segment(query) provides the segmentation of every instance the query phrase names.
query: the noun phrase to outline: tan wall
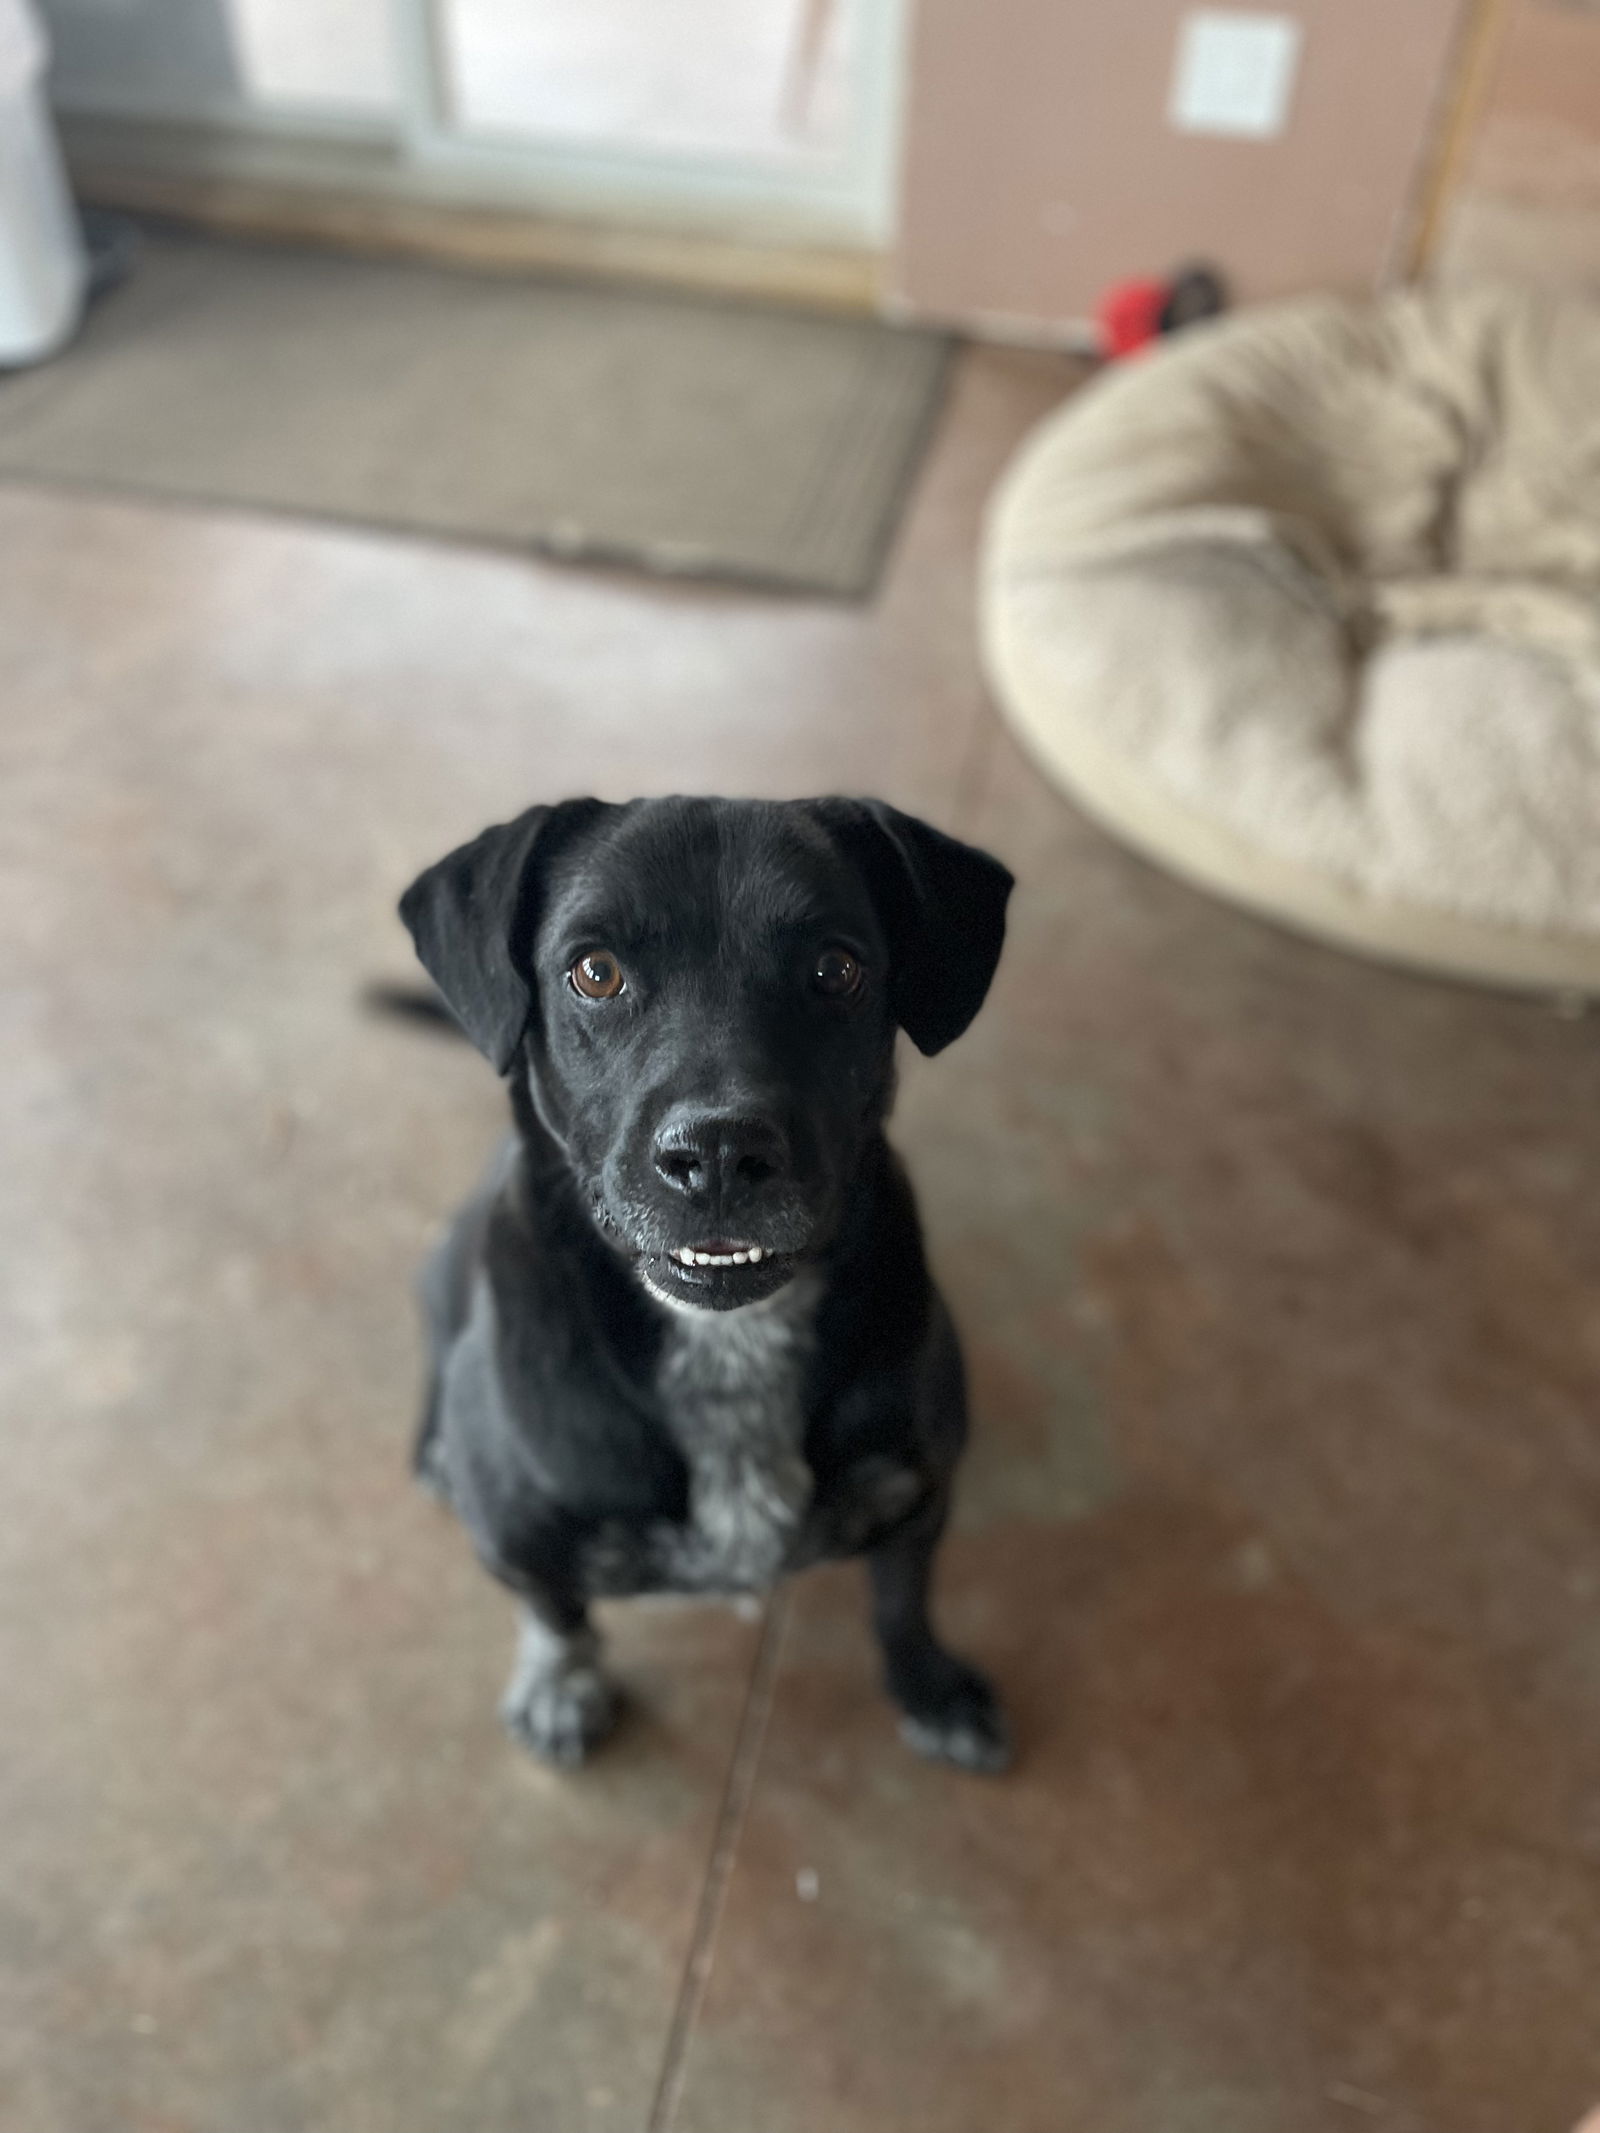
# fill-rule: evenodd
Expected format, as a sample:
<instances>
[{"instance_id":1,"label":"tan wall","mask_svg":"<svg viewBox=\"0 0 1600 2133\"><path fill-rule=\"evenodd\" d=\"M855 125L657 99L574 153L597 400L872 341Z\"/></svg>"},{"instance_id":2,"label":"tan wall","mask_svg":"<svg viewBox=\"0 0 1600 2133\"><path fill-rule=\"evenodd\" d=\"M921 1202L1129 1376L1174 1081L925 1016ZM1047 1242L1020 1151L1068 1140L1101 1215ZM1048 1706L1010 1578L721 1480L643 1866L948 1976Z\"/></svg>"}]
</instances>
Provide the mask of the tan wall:
<instances>
[{"instance_id":1,"label":"tan wall","mask_svg":"<svg viewBox=\"0 0 1600 2133\"><path fill-rule=\"evenodd\" d=\"M1494 276L1559 285L1600 286L1600 4L1577 5L1575 0L1507 0L1506 19L1494 70L1444 227L1437 271L1454 278Z\"/></svg>"},{"instance_id":2,"label":"tan wall","mask_svg":"<svg viewBox=\"0 0 1600 2133\"><path fill-rule=\"evenodd\" d=\"M1491 119L1532 119L1600 140L1600 3L1580 4L1580 0L1519 0L1510 13L1486 115Z\"/></svg>"},{"instance_id":3,"label":"tan wall","mask_svg":"<svg viewBox=\"0 0 1600 2133\"><path fill-rule=\"evenodd\" d=\"M901 230L893 277L897 295L916 309L947 318L1056 325L1085 317L1107 282L1200 255L1222 266L1243 300L1325 286L1366 288L1389 262L1410 208L1458 27L1460 0L1243 0L1301 20L1305 38L1286 132L1267 142L1176 133L1165 117L1179 25L1187 9L1176 0L920 0L912 32Z\"/></svg>"}]
</instances>

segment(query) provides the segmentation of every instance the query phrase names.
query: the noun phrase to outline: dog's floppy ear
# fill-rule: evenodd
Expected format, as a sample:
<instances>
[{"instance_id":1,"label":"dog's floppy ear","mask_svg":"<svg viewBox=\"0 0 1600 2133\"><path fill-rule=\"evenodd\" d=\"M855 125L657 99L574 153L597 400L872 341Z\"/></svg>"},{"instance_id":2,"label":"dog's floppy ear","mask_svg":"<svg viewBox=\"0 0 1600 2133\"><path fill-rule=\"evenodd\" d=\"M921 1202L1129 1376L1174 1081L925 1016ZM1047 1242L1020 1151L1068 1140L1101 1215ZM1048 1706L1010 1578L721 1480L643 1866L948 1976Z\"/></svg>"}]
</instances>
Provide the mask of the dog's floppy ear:
<instances>
[{"instance_id":1,"label":"dog's floppy ear","mask_svg":"<svg viewBox=\"0 0 1600 2133\"><path fill-rule=\"evenodd\" d=\"M995 858L881 802L831 799L814 803L822 821L863 873L889 944L892 1005L898 1022L923 1054L935 1054L963 1033L980 1009L998 963L1004 940L1006 905L1014 879Z\"/></svg>"},{"instance_id":2,"label":"dog's floppy ear","mask_svg":"<svg viewBox=\"0 0 1600 2133\"><path fill-rule=\"evenodd\" d=\"M533 998L526 960L540 874L558 843L601 809L598 800L579 800L532 808L507 824L492 826L424 871L402 896L398 910L414 941L418 957L468 1037L503 1075L509 1068L527 1024Z\"/></svg>"}]
</instances>

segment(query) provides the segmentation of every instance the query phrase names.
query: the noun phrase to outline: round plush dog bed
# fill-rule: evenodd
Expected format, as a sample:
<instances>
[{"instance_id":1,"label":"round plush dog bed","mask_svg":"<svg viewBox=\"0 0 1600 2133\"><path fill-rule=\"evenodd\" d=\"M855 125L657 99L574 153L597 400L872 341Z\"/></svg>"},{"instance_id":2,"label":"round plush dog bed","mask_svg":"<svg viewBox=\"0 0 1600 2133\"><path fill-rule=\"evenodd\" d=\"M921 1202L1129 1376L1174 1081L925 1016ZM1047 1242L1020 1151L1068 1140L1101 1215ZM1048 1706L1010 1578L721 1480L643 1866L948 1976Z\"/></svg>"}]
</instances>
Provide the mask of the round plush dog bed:
<instances>
[{"instance_id":1,"label":"round plush dog bed","mask_svg":"<svg viewBox=\"0 0 1600 2133\"><path fill-rule=\"evenodd\" d=\"M1009 719L1045 769L1115 832L1182 875L1303 930L1401 962L1495 982L1600 991L1600 306L1512 291L1409 292L1373 305L1318 297L1206 325L1093 383L1038 430L1004 479L991 510L983 562L982 619L988 669Z\"/></svg>"}]
</instances>

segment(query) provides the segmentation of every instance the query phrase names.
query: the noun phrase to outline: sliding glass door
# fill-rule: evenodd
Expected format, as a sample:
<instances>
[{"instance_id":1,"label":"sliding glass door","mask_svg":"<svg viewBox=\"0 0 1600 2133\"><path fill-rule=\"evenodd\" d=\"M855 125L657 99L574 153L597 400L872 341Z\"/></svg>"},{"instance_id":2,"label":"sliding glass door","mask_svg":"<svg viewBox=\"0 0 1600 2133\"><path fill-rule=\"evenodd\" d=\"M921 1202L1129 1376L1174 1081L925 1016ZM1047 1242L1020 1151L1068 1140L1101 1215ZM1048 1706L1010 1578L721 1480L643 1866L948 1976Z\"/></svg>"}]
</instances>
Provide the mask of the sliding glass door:
<instances>
[{"instance_id":1,"label":"sliding glass door","mask_svg":"<svg viewBox=\"0 0 1600 2133\"><path fill-rule=\"evenodd\" d=\"M745 234L876 245L890 229L903 0L43 0L56 43L55 95L65 112L132 117L153 126L200 121L219 133L356 143L387 150L386 173L430 196L720 227Z\"/></svg>"}]
</instances>

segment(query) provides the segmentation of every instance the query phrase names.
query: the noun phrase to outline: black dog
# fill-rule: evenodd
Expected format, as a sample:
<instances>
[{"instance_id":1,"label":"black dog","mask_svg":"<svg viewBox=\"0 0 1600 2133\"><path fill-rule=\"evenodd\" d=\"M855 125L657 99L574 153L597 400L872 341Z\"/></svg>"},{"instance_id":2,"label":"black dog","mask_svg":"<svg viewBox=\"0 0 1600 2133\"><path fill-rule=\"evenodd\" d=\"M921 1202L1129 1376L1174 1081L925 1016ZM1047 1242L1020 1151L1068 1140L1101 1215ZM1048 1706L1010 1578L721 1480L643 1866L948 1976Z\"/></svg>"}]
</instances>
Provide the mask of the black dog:
<instances>
[{"instance_id":1,"label":"black dog","mask_svg":"<svg viewBox=\"0 0 1600 2133\"><path fill-rule=\"evenodd\" d=\"M509 1081L518 1132L424 1274L433 1369L417 1464L461 1516L486 1567L523 1599L526 1619L503 1718L540 1755L575 1763L608 1728L614 1708L586 1611L592 1598L654 1591L747 1592L824 1557L866 1555L890 1690L914 1747L972 1769L998 1770L1008 1759L1006 1727L988 1683L939 1644L926 1616L930 1573L966 1428L962 1364L951 1322L926 1270L912 1192L881 1131L892 1100L896 1024L927 1054L958 1038L982 1004L1001 950L1011 875L994 859L884 805L832 799L778 804L680 798L616 806L585 800L532 810L453 853L419 877L400 904L421 960L470 1038Z\"/></svg>"}]
</instances>

